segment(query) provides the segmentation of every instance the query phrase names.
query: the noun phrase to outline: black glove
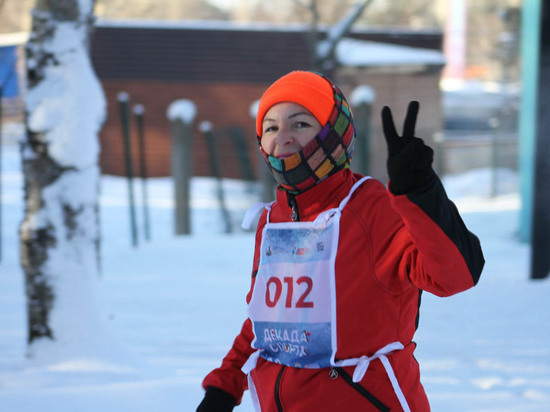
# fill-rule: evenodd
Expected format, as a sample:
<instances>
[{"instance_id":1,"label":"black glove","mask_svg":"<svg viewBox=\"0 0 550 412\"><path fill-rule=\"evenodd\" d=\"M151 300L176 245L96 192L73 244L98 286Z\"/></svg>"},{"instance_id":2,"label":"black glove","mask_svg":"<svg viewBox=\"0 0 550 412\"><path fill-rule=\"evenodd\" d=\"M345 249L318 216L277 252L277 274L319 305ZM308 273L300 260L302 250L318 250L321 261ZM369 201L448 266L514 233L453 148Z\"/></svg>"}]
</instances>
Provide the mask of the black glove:
<instances>
[{"instance_id":1,"label":"black glove","mask_svg":"<svg viewBox=\"0 0 550 412\"><path fill-rule=\"evenodd\" d=\"M394 194L398 195L409 193L426 185L435 178L435 174L431 166L433 161L433 151L429 146L425 145L422 139L414 136L416 120L420 104L416 101L410 101L404 123L402 136L399 136L396 130L390 108L386 106L382 109L382 125L388 148L388 153L387 168L390 181L390 191Z\"/></svg>"},{"instance_id":2,"label":"black glove","mask_svg":"<svg viewBox=\"0 0 550 412\"><path fill-rule=\"evenodd\" d=\"M212 386L208 386L203 399L197 409L197 412L231 412L236 405L236 401L234 397L228 393L218 388Z\"/></svg>"}]
</instances>

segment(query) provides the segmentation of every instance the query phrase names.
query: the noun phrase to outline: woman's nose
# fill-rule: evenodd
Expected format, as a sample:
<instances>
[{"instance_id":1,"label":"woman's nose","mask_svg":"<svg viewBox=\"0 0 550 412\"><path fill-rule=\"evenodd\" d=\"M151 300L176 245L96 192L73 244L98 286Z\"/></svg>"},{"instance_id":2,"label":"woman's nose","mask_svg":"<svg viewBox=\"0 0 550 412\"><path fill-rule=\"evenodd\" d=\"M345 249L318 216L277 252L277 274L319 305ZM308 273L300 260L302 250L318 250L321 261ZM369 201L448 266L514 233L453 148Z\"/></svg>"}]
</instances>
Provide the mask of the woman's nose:
<instances>
[{"instance_id":1,"label":"woman's nose","mask_svg":"<svg viewBox=\"0 0 550 412\"><path fill-rule=\"evenodd\" d=\"M292 134L290 130L286 129L281 129L277 135L275 141L276 144L280 146L284 146L287 144L292 143L294 139Z\"/></svg>"}]
</instances>

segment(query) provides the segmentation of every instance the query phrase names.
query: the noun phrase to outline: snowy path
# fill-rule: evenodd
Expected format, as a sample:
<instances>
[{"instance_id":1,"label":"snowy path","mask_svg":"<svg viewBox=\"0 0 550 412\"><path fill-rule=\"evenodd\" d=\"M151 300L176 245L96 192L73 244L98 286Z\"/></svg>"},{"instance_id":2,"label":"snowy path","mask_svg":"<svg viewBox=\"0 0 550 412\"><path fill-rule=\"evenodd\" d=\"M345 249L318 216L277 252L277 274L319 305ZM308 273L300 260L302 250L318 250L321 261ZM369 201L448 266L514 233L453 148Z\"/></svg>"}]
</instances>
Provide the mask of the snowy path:
<instances>
[{"instance_id":1,"label":"snowy path","mask_svg":"<svg viewBox=\"0 0 550 412\"><path fill-rule=\"evenodd\" d=\"M25 321L22 273L18 263L17 227L22 215L21 182L16 151L11 147L4 153L3 194L3 254L0 266L0 412L119 412L194 411L202 396L201 379L211 369L217 366L240 328L245 312L244 302L251 263L253 236L247 232L230 235L216 234L220 215L213 201L213 186L208 179L197 179L193 185L193 223L197 235L176 238L171 235L171 187L166 179L151 180L153 241L134 249L130 246L125 181L107 176L102 183L102 226L103 230L101 299L108 340L89 358L39 364L24 359ZM435 412L549 412L550 405L550 281L528 282L529 249L515 240L518 216L517 196L513 193L491 200L481 194L467 198L462 193L473 193L468 181L473 178L478 188L489 180L485 171L446 180L447 191L454 193L468 226L481 238L487 264L478 288L444 300L424 293L416 354L421 366L423 382ZM227 182L235 219L255 197L234 182ZM253 411L246 395L243 404L237 411Z\"/></svg>"}]
</instances>

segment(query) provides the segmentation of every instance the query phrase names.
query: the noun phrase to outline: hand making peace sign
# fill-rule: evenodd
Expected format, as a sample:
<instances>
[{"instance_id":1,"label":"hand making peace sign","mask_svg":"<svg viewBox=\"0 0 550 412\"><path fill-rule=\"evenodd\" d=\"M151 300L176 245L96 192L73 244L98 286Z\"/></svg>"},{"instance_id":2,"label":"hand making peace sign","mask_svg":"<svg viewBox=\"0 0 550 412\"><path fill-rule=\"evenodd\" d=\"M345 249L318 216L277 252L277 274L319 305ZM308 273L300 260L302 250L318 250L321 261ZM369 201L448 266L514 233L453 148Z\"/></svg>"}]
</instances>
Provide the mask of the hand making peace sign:
<instances>
[{"instance_id":1,"label":"hand making peace sign","mask_svg":"<svg viewBox=\"0 0 550 412\"><path fill-rule=\"evenodd\" d=\"M390 180L389 186L392 193L398 195L409 193L426 185L435 175L431 167L433 160L433 150L423 142L423 140L415 136L415 126L420 104L416 101L411 101L409 104L403 127L403 132L400 137L395 127L391 110L388 106L384 107L381 112L383 129L388 149L387 169Z\"/></svg>"}]
</instances>

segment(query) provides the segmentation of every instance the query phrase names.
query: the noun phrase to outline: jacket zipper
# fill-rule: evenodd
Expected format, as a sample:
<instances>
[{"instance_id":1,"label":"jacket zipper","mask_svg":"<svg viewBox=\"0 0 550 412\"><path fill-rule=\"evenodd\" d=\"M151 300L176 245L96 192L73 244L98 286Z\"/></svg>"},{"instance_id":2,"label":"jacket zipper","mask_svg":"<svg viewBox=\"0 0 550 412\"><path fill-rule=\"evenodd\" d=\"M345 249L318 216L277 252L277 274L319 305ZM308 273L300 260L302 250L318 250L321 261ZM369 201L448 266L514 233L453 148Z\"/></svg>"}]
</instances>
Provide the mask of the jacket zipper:
<instances>
[{"instance_id":1,"label":"jacket zipper","mask_svg":"<svg viewBox=\"0 0 550 412\"><path fill-rule=\"evenodd\" d=\"M283 412L282 401L281 403L280 394L280 385L282 378L282 376L286 367L287 366L283 365L277 377L275 387L275 400L278 412Z\"/></svg>"},{"instance_id":2,"label":"jacket zipper","mask_svg":"<svg viewBox=\"0 0 550 412\"><path fill-rule=\"evenodd\" d=\"M390 408L385 405L365 388L358 383L353 382L352 378L344 369L340 367L336 367L335 369L340 377L341 375L345 382L358 392L380 411L383 412L389 412Z\"/></svg>"},{"instance_id":3,"label":"jacket zipper","mask_svg":"<svg viewBox=\"0 0 550 412\"><path fill-rule=\"evenodd\" d=\"M290 218L295 222L300 220L299 211L298 205L294 195L290 194L287 194L287 202L292 211L291 210Z\"/></svg>"}]
</instances>

